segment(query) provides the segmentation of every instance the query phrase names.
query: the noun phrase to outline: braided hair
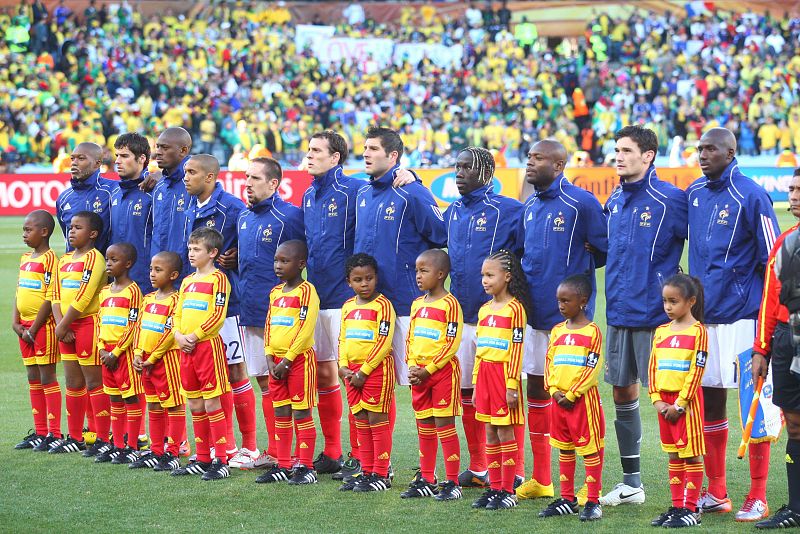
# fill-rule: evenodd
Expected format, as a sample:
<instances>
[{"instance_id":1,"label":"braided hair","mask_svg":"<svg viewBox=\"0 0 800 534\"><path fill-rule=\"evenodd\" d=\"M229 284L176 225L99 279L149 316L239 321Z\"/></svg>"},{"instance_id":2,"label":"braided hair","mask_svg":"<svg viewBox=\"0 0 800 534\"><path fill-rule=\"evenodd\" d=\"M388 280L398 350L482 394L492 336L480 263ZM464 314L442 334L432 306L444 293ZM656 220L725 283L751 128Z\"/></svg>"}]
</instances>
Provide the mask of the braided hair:
<instances>
[{"instance_id":1,"label":"braided hair","mask_svg":"<svg viewBox=\"0 0 800 534\"><path fill-rule=\"evenodd\" d=\"M508 286L508 292L522 304L528 316L530 317L533 309L530 296L530 291L526 276L522 269L519 258L512 252L506 249L501 249L486 258L488 260L498 261L504 270L510 273L511 277Z\"/></svg>"},{"instance_id":2,"label":"braided hair","mask_svg":"<svg viewBox=\"0 0 800 534\"><path fill-rule=\"evenodd\" d=\"M467 152L472 156L472 163L469 170L479 170L479 180L484 185L488 185L491 181L494 175L495 167L495 161L493 156L489 150L481 147L467 147L460 152L459 154Z\"/></svg>"}]
</instances>

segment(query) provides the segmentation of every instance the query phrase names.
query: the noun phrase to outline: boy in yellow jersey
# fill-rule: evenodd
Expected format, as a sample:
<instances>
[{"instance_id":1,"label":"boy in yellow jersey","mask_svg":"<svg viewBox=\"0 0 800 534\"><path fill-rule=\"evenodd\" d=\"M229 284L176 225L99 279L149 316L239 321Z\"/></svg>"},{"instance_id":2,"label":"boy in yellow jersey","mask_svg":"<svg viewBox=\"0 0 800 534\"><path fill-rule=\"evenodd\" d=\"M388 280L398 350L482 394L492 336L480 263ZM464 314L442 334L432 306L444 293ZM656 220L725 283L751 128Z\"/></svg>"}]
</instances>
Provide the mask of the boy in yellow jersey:
<instances>
[{"instance_id":1,"label":"boy in yellow jersey","mask_svg":"<svg viewBox=\"0 0 800 534\"><path fill-rule=\"evenodd\" d=\"M455 297L445 289L444 283L450 271L450 258L443 250L433 249L421 253L416 260L416 279L418 287L427 293L412 302L410 315L411 320L407 342L406 354L412 393L412 406L416 416L420 450L420 470L408 489L401 494L402 499L435 495L436 500L454 500L462 497L458 479L460 464L460 446L455 426L455 417L461 415L460 381L461 373L459 360L455 356L460 344L463 327L463 316L461 308ZM446 480L437 487L435 475L436 459L439 439L442 444L446 475Z\"/></svg>"},{"instance_id":2,"label":"boy in yellow jersey","mask_svg":"<svg viewBox=\"0 0 800 534\"><path fill-rule=\"evenodd\" d=\"M283 282L271 290L269 297L269 306L265 327L265 353L270 371L270 389L275 410L275 432L278 465L257 478L256 483L271 483L288 480L290 484L303 485L317 483L317 477L313 467L313 456L316 439L316 431L311 410L316 404L316 357L313 347L315 326L319 312L319 298L313 285L302 278L308 255L306 244L298 239L283 242L277 249L274 258L274 268L276 276ZM292 437L295 426L299 445L296 449L298 466L290 473Z\"/></svg>"},{"instance_id":3,"label":"boy in yellow jersey","mask_svg":"<svg viewBox=\"0 0 800 534\"><path fill-rule=\"evenodd\" d=\"M55 333L55 327L50 300L56 280L56 267L58 260L54 252L50 249L49 240L55 227L55 221L51 214L43 210L35 210L28 215L23 224L23 242L34 251L22 254L13 312L12 329L18 337L23 360L27 372L34 423L34 432L23 439L14 449L33 449L39 451L47 451L52 443L61 437L61 392L56 373L56 363L60 360Z\"/></svg>"},{"instance_id":4,"label":"boy in yellow jersey","mask_svg":"<svg viewBox=\"0 0 800 534\"><path fill-rule=\"evenodd\" d=\"M134 372L132 365L132 343L142 299L141 291L136 283L130 279L129 270L136 260L136 250L131 243L118 243L108 247L106 254L106 273L113 278L113 283L104 287L100 294L100 330L98 346L102 367L104 391L110 397L113 444L97 445L108 436L99 434L97 441L83 454L87 456L94 455L97 463L129 464L138 459L138 438L144 407L141 396L143 391L139 375ZM127 445L124 439L127 431Z\"/></svg>"},{"instance_id":5,"label":"boy in yellow jersey","mask_svg":"<svg viewBox=\"0 0 800 534\"><path fill-rule=\"evenodd\" d=\"M68 436L54 443L49 452L53 454L82 451L86 449L82 434L83 421L88 408L90 412L89 418L98 437L103 439L100 446L107 442L110 425L110 400L103 390L102 375L97 347L99 323L98 319L100 290L106 284L105 263L103 256L94 246L97 239L103 230L103 221L97 213L82 210L71 218L67 237L72 250L60 259L58 267L58 282L55 286L52 300L54 317L56 322L55 334L59 341L59 348L64 367L66 386L66 405Z\"/></svg>"},{"instance_id":6,"label":"boy in yellow jersey","mask_svg":"<svg viewBox=\"0 0 800 534\"><path fill-rule=\"evenodd\" d=\"M186 433L184 398L181 391L180 378L180 352L175 345L172 319L179 297L173 285L182 271L182 260L176 252L164 251L155 255L150 262L150 283L157 289L144 297L137 326L134 347L133 367L140 374L147 401L149 428L152 439L152 454L143 455L128 467L135 468L151 467L155 471L171 471L179 468L179 446Z\"/></svg>"},{"instance_id":7,"label":"boy in yellow jersey","mask_svg":"<svg viewBox=\"0 0 800 534\"><path fill-rule=\"evenodd\" d=\"M559 461L561 496L540 513L539 517L552 517L579 513L574 484L576 453L584 457L588 499L580 515L581 522L602 519L602 511L599 503L604 445L605 422L597 385L602 366L602 335L596 324L588 319L584 311L592 295L591 281L587 275L572 275L563 280L558 287L556 295L560 313L567 319L552 328L546 359L544 382L554 401L550 443L559 450Z\"/></svg>"},{"instance_id":8,"label":"boy in yellow jersey","mask_svg":"<svg viewBox=\"0 0 800 534\"><path fill-rule=\"evenodd\" d=\"M346 280L357 296L346 301L343 306L339 340L339 376L345 383L348 403L355 418L358 438L358 457L361 467L361 475L345 480L339 491L371 492L388 490L391 486L389 474L392 443L389 414L394 395L395 379L395 367L391 352L396 315L393 306L386 296L376 291L378 266L375 258L361 252L349 257L345 264Z\"/></svg>"},{"instance_id":9,"label":"boy in yellow jersey","mask_svg":"<svg viewBox=\"0 0 800 534\"><path fill-rule=\"evenodd\" d=\"M179 293L179 300L174 312L173 333L177 348L181 349L180 360L181 384L189 403L192 414L197 456L185 467L172 471L173 476L202 475L202 480L215 480L230 477L227 461L226 419L219 397L230 390L224 344L219 333L225 318L231 289L227 277L218 269L214 267L214 261L219 257L223 243L222 235L215 229L201 226L190 234L188 244L188 256L190 264L197 270L183 280ZM210 442L213 438L215 457L211 462Z\"/></svg>"}]
</instances>

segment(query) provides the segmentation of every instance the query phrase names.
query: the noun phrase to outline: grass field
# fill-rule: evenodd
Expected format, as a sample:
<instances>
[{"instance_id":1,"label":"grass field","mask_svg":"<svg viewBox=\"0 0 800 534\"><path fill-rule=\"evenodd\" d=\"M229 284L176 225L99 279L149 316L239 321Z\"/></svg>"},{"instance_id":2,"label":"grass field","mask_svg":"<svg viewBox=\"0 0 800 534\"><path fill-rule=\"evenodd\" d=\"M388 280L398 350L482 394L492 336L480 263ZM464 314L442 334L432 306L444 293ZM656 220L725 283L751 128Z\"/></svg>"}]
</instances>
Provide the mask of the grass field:
<instances>
[{"instance_id":1,"label":"grass field","mask_svg":"<svg viewBox=\"0 0 800 534\"><path fill-rule=\"evenodd\" d=\"M479 491L469 490L462 501L443 503L427 500L402 501L398 490L409 481L417 464L417 441L407 389L398 392L398 420L394 438L395 487L389 493L361 495L337 492L338 485L326 477L317 486L256 485L254 472L234 472L229 480L205 483L194 477L176 479L163 474L106 464L97 465L75 454L56 456L11 449L32 425L25 375L18 351L17 341L8 325L0 329L0 407L0 485L0 532L192 531L197 532L365 532L384 531L451 532L506 531L567 532L572 531L611 532L652 530L648 522L669 505L665 454L660 450L655 413L646 401L642 405L643 426L642 469L648 502L638 507L605 508L603 521L584 527L576 517L544 520L536 516L548 501L522 501L516 509L505 512L472 511L470 504ZM25 249L21 239L21 218L0 218L0 280L0 317L10 318L19 256ZM748 463L734 458L740 435L733 393L728 403L732 429L728 449L728 485L735 509L741 504L749 484ZM604 480L607 490L621 480L610 388L603 384L601 393L606 402L607 446ZM772 511L787 501L784 461L785 433L773 449L768 495ZM706 532L741 532L754 530L751 525L734 523L732 515L704 517L701 529ZM598 322L604 327L604 299L601 293L598 303ZM779 207L782 229L791 225L790 215ZM266 433L259 415L259 441L266 444ZM557 479L557 453L552 467ZM347 443L346 417L342 442ZM466 447L462 437L462 450L466 461ZM527 469L532 465L528 450ZM60 240L53 247L60 251Z\"/></svg>"}]
</instances>

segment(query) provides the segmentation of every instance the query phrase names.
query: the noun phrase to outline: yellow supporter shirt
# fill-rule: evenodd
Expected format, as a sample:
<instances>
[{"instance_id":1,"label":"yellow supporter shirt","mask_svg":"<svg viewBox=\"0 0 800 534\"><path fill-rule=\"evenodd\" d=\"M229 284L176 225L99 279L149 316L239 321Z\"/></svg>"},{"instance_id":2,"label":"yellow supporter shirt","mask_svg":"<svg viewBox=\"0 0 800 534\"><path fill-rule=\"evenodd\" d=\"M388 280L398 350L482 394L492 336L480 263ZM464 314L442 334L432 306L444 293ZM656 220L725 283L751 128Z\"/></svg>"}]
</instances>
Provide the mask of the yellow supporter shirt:
<instances>
[{"instance_id":1,"label":"yellow supporter shirt","mask_svg":"<svg viewBox=\"0 0 800 534\"><path fill-rule=\"evenodd\" d=\"M460 343L463 330L463 316L461 308L453 294L449 294L432 302L425 302L425 296L415 299L412 304L410 314L411 320L407 340L406 358L409 366L424 366L428 373L432 374L441 369L455 356Z\"/></svg>"},{"instance_id":2,"label":"yellow supporter shirt","mask_svg":"<svg viewBox=\"0 0 800 534\"><path fill-rule=\"evenodd\" d=\"M177 306L179 298L179 293L175 292L161 299L157 298L155 290L144 297L140 314L140 319L137 325L136 334L134 342L134 354L146 359L152 363L158 362L169 350L177 348L172 330L173 324L172 317Z\"/></svg>"},{"instance_id":3,"label":"yellow supporter shirt","mask_svg":"<svg viewBox=\"0 0 800 534\"><path fill-rule=\"evenodd\" d=\"M680 331L673 331L668 323L657 328L654 337L648 372L649 380L649 392L652 402L662 400L659 392L680 392L675 404L685 408L695 396L701 383L708 355L708 347L707 330L701 323L697 322L688 328Z\"/></svg>"},{"instance_id":4,"label":"yellow supporter shirt","mask_svg":"<svg viewBox=\"0 0 800 534\"><path fill-rule=\"evenodd\" d=\"M16 295L16 304L21 320L26 321L33 321L45 300L52 300L56 278L56 267L58 260L54 252L50 249L34 259L31 252L23 254L21 258Z\"/></svg>"},{"instance_id":5,"label":"yellow supporter shirt","mask_svg":"<svg viewBox=\"0 0 800 534\"><path fill-rule=\"evenodd\" d=\"M218 335L226 316L230 291L230 286L226 275L216 268L214 271L204 276L200 276L195 272L185 278L181 285L178 304L175 309L174 318L174 328L185 335L195 334L200 342Z\"/></svg>"},{"instance_id":6,"label":"yellow supporter shirt","mask_svg":"<svg viewBox=\"0 0 800 534\"><path fill-rule=\"evenodd\" d=\"M527 317L523 305L516 299L512 299L499 310L491 309L492 301L487 302L479 310L476 332L476 343L477 347L473 377L473 383L477 383L477 377L481 361L501 362L505 364L507 389L517 389L520 383L520 379L523 350L524 333Z\"/></svg>"},{"instance_id":7,"label":"yellow supporter shirt","mask_svg":"<svg viewBox=\"0 0 800 534\"><path fill-rule=\"evenodd\" d=\"M598 384L598 377L602 368L602 334L595 323L591 323L579 329L568 329L565 321L556 325L551 331L545 366L545 387L551 395L560 390L569 401L573 402Z\"/></svg>"},{"instance_id":8,"label":"yellow supporter shirt","mask_svg":"<svg viewBox=\"0 0 800 534\"><path fill-rule=\"evenodd\" d=\"M309 281L304 281L291 291L283 292L286 283L281 283L272 289L269 296L270 303L266 320L265 331L265 354L269 357L285 358L292 362L296 357L312 348L314 344L314 331L319 311L319 299L315 288Z\"/></svg>"},{"instance_id":9,"label":"yellow supporter shirt","mask_svg":"<svg viewBox=\"0 0 800 534\"><path fill-rule=\"evenodd\" d=\"M99 299L100 303L100 330L98 346L101 350L105 348L105 344L116 344L115 348L111 352L117 357L123 354L132 344L142 301L142 294L137 284L133 282L117 293L112 292L112 285L107 285L101 290Z\"/></svg>"},{"instance_id":10,"label":"yellow supporter shirt","mask_svg":"<svg viewBox=\"0 0 800 534\"><path fill-rule=\"evenodd\" d=\"M91 249L78 259L73 258L77 251L69 252L60 258L58 266L58 282L54 287L52 304L59 304L62 314L66 314L70 306L80 312L80 318L97 314L99 310L99 295L100 291L107 281L105 270L105 259L97 249Z\"/></svg>"},{"instance_id":11,"label":"yellow supporter shirt","mask_svg":"<svg viewBox=\"0 0 800 534\"><path fill-rule=\"evenodd\" d=\"M384 295L380 295L371 302L359 305L354 297L345 302L342 308L342 318L339 341L339 367L346 367L350 364L361 364L361 372L367 376L382 363L390 354L395 325L395 312L391 303Z\"/></svg>"}]
</instances>

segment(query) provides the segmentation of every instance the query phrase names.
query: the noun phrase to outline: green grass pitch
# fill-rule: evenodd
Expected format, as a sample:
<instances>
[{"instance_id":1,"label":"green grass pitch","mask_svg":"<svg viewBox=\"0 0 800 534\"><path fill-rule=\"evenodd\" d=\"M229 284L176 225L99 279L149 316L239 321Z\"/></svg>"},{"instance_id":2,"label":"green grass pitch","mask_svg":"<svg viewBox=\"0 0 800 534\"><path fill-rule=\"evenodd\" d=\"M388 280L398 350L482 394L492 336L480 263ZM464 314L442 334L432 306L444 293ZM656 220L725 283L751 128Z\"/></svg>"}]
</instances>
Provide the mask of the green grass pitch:
<instances>
[{"instance_id":1,"label":"green grass pitch","mask_svg":"<svg viewBox=\"0 0 800 534\"><path fill-rule=\"evenodd\" d=\"M340 532L355 533L375 531L440 532L618 532L625 529L631 532L650 531L649 521L670 505L665 453L660 450L655 413L643 396L642 475L647 494L645 505L604 509L604 517L599 523L583 526L576 517L542 520L536 514L548 504L546 500L522 501L516 509L504 512L472 511L470 504L479 490L466 490L462 501L439 503L430 499L406 501L399 498L400 489L413 477L418 448L408 389L398 391L398 419L394 437L395 488L382 494L355 495L338 493L338 485L326 476L315 486L255 485L256 472L234 472L231 478L217 482L201 482L198 477L172 478L168 475L107 464L98 465L75 454L54 456L26 451L12 451L12 447L32 426L25 374L10 324L12 299L17 276L19 255L26 250L21 240L21 218L0 218L0 315L8 321L0 331L0 407L0 532L168 531L173 532ZM742 504L749 482L747 460L737 460L735 456L741 434L735 410L735 396L731 393L728 405L731 428L728 450L728 484L735 511ZM622 480L613 423L614 415L610 388L603 383L600 390L606 406L607 440L604 473L605 490ZM785 433L773 449L768 490L769 505L773 511L787 501L784 457ZM731 514L704 517L699 532L742 532L755 530L751 525L735 523ZM793 223L783 204L776 206L783 229ZM598 323L604 328L604 298L601 292L598 302ZM266 433L259 409L259 441L266 444ZM347 447L347 423L343 420L343 444ZM557 454L553 454L553 472L557 481ZM532 461L529 449L525 465L529 474ZM462 434L462 452L465 462L468 456ZM53 244L58 253L62 243L57 236ZM599 286L603 286L603 272L599 272ZM576 476L583 477L580 464Z\"/></svg>"}]
</instances>

